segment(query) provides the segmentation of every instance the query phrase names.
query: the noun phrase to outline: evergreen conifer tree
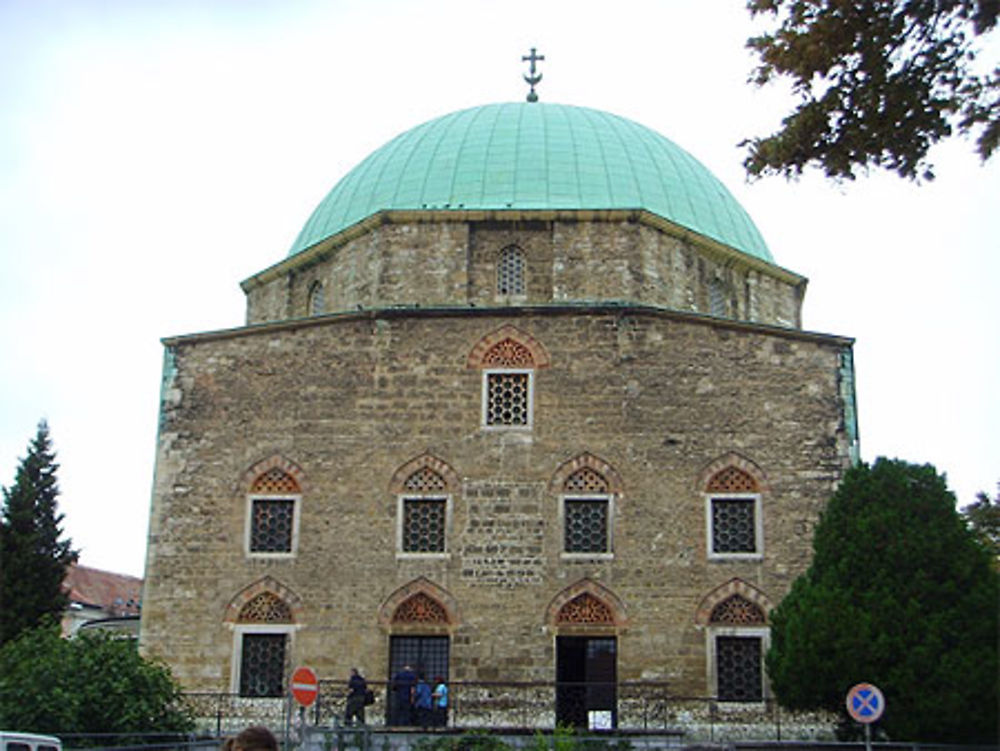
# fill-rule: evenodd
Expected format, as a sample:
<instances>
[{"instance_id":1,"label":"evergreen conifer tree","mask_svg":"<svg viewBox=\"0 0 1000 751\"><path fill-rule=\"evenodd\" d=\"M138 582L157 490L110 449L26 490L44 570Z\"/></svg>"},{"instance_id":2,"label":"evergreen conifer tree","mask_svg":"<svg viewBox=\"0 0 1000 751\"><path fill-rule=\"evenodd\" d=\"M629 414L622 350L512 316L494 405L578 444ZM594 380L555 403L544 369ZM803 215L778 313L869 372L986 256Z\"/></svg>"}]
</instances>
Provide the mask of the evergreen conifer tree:
<instances>
[{"instance_id":1,"label":"evergreen conifer tree","mask_svg":"<svg viewBox=\"0 0 1000 751\"><path fill-rule=\"evenodd\" d=\"M781 704L798 709L826 709L840 713L848 730L844 697L855 683L875 683L885 695L886 710L878 725L892 740L959 743L994 742L997 736L998 608L1000 578L991 566L989 553L975 538L956 510L954 497L934 468L879 458L871 467L863 464L848 471L816 527L812 565L771 615L771 647L766 660L772 687Z\"/></svg>"},{"instance_id":2,"label":"evergreen conifer tree","mask_svg":"<svg viewBox=\"0 0 1000 751\"><path fill-rule=\"evenodd\" d=\"M68 566L76 560L77 554L71 547L71 540L62 538L61 522L64 516L57 511L58 484L56 475L58 467L52 447L47 424L44 420L39 423L36 436L29 446L28 453L18 467L13 486L3 489L3 505L0 522L0 644L6 643L28 629L36 627L48 616L58 618L69 600L62 586Z\"/></svg>"}]
</instances>

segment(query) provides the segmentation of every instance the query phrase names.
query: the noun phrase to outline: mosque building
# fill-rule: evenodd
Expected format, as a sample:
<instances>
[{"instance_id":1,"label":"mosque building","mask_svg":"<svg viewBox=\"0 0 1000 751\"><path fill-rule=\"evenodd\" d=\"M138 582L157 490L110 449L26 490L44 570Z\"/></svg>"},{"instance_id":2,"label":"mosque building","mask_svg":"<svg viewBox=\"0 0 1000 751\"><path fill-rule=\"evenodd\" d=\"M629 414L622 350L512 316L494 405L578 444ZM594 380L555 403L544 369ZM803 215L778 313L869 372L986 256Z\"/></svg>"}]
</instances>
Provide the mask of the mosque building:
<instances>
[{"instance_id":1,"label":"mosque building","mask_svg":"<svg viewBox=\"0 0 1000 751\"><path fill-rule=\"evenodd\" d=\"M292 669L309 664L322 678L344 680L355 664L373 681L385 681L405 663L455 684L522 683L547 687L539 721L581 725L596 716L622 727L632 722L621 686L656 684L675 694L751 704L769 696L763 658L769 643L769 613L810 563L812 527L857 450L851 339L802 329L803 277L778 265L751 219L726 188L690 154L651 129L609 112L530 100L484 105L444 115L399 134L342 177L309 217L286 257L245 280L246 321L236 328L166 338L141 637L142 651L165 660L185 689L260 697L283 695Z\"/></svg>"}]
</instances>

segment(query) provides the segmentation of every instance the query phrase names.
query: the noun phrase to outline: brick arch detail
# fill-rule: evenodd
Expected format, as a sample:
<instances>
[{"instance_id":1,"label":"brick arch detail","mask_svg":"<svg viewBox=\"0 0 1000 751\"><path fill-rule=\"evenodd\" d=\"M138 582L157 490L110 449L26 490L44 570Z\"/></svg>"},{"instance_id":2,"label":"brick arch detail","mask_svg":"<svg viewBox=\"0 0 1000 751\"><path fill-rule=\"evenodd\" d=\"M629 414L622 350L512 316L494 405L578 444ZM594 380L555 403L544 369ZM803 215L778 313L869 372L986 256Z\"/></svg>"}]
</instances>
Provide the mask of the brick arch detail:
<instances>
[{"instance_id":1,"label":"brick arch detail","mask_svg":"<svg viewBox=\"0 0 1000 751\"><path fill-rule=\"evenodd\" d=\"M626 609L623 602L610 589L588 577L582 579L567 587L555 595L546 608L545 624L552 633L569 630L582 632L612 629L617 632L627 627ZM566 624L560 622L560 614L565 606L581 596L592 597L607 607L611 615L611 623L583 624Z\"/></svg>"},{"instance_id":2,"label":"brick arch detail","mask_svg":"<svg viewBox=\"0 0 1000 751\"><path fill-rule=\"evenodd\" d=\"M696 491L704 492L715 475L728 468L735 468L747 473L755 481L760 492L770 489L767 476L757 464L748 458L736 452L729 452L714 460L704 467L699 474L696 481Z\"/></svg>"},{"instance_id":3,"label":"brick arch detail","mask_svg":"<svg viewBox=\"0 0 1000 751\"><path fill-rule=\"evenodd\" d=\"M245 605L259 595L265 593L270 593L287 604L291 612L293 623L302 623L302 600L294 591L276 579L270 576L265 576L252 583L236 594L227 605L223 619L223 623L236 624Z\"/></svg>"},{"instance_id":4,"label":"brick arch detail","mask_svg":"<svg viewBox=\"0 0 1000 751\"><path fill-rule=\"evenodd\" d=\"M276 453L255 463L242 474L240 481L240 491L247 494L257 478L268 471L276 468L285 472L294 479L303 493L307 490L308 482L304 472L299 465L280 454Z\"/></svg>"},{"instance_id":5,"label":"brick arch detail","mask_svg":"<svg viewBox=\"0 0 1000 751\"><path fill-rule=\"evenodd\" d=\"M550 366L550 358L547 351L541 343L531 335L508 324L486 335L479 340L469 353L466 368L471 369L485 369L484 359L487 353L497 344L509 339L525 347L531 355L534 368L539 369Z\"/></svg>"},{"instance_id":6,"label":"brick arch detail","mask_svg":"<svg viewBox=\"0 0 1000 751\"><path fill-rule=\"evenodd\" d=\"M609 492L619 498L623 492L623 483L620 475L614 467L600 458L588 452L583 452L562 463L556 470L551 478L549 488L552 493L561 493L566 480L581 468L587 467L598 473L607 481Z\"/></svg>"},{"instance_id":7,"label":"brick arch detail","mask_svg":"<svg viewBox=\"0 0 1000 751\"><path fill-rule=\"evenodd\" d=\"M448 463L428 452L426 452L411 459L399 467L390 478L389 491L395 494L401 494L406 492L405 484L408 478L416 472L427 467L442 477L446 483L448 492L456 493L461 485L461 479L457 473Z\"/></svg>"},{"instance_id":8,"label":"brick arch detail","mask_svg":"<svg viewBox=\"0 0 1000 751\"><path fill-rule=\"evenodd\" d=\"M735 595L743 598L760 608L765 618L765 623L769 624L770 612L774 606L765 593L742 579L736 577L717 587L706 595L699 605L695 615L695 621L697 625L706 626L710 624L711 615L716 606Z\"/></svg>"},{"instance_id":9,"label":"brick arch detail","mask_svg":"<svg viewBox=\"0 0 1000 751\"><path fill-rule=\"evenodd\" d=\"M456 600L449 592L425 577L421 576L397 589L386 598L379 610L378 617L378 625L388 632L397 633L415 631L425 634L430 633L450 633L457 629L460 624ZM446 623L430 623L400 624L394 622L394 617L399 607L412 598L419 595L423 595L441 606L446 618Z\"/></svg>"}]
</instances>

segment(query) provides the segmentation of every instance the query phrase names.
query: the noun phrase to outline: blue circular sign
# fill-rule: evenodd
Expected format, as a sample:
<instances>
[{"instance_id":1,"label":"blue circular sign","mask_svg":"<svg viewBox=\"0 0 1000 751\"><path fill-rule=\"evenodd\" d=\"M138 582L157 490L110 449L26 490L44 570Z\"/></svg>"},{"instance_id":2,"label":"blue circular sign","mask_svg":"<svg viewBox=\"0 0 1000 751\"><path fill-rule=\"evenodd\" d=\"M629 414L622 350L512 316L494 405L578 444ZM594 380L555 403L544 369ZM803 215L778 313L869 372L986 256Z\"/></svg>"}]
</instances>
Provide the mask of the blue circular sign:
<instances>
[{"instance_id":1,"label":"blue circular sign","mask_svg":"<svg viewBox=\"0 0 1000 751\"><path fill-rule=\"evenodd\" d=\"M858 722L867 724L875 722L882 716L885 706L885 700L880 690L872 684L866 683L861 683L852 687L847 694L846 703L847 710L851 717Z\"/></svg>"}]
</instances>

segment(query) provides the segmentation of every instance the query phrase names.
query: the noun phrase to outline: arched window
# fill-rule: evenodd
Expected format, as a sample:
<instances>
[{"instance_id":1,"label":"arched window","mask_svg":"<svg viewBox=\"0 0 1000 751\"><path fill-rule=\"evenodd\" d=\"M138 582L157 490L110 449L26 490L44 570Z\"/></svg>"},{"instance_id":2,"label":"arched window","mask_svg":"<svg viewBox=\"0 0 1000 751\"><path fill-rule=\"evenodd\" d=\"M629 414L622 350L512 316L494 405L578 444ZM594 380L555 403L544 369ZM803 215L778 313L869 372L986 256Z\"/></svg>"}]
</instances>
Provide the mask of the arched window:
<instances>
[{"instance_id":1,"label":"arched window","mask_svg":"<svg viewBox=\"0 0 1000 751\"><path fill-rule=\"evenodd\" d=\"M523 251L516 245L504 247L498 254L496 264L496 295L501 296L522 296L526 294L525 277L525 259Z\"/></svg>"},{"instance_id":2,"label":"arched window","mask_svg":"<svg viewBox=\"0 0 1000 751\"><path fill-rule=\"evenodd\" d=\"M603 555L612 553L612 522L613 516L612 497L607 479L592 467L584 466L575 471L564 481L561 494L564 536L564 555Z\"/></svg>"},{"instance_id":3,"label":"arched window","mask_svg":"<svg viewBox=\"0 0 1000 751\"><path fill-rule=\"evenodd\" d=\"M760 488L756 479L748 471L731 464L719 470L710 478L705 488L707 542L708 558L713 559L761 559L763 552L763 531Z\"/></svg>"},{"instance_id":4,"label":"arched window","mask_svg":"<svg viewBox=\"0 0 1000 751\"><path fill-rule=\"evenodd\" d=\"M245 545L246 553L253 557L284 557L294 555L297 549L299 508L301 497L301 488L296 478L281 466L272 466L258 474L251 484L247 498L247 516Z\"/></svg>"},{"instance_id":5,"label":"arched window","mask_svg":"<svg viewBox=\"0 0 1000 751\"><path fill-rule=\"evenodd\" d=\"M533 422L534 373L536 369L546 367L549 363L548 355L539 342L529 335L511 326L507 325L481 339L469 354L466 367L479 369L483 371L482 390L482 426L487 429L531 429Z\"/></svg>"},{"instance_id":6,"label":"arched window","mask_svg":"<svg viewBox=\"0 0 1000 751\"><path fill-rule=\"evenodd\" d=\"M321 315L326 312L326 299L325 290L323 284L316 280L309 288L308 299L308 315L313 316Z\"/></svg>"},{"instance_id":7,"label":"arched window","mask_svg":"<svg viewBox=\"0 0 1000 751\"><path fill-rule=\"evenodd\" d=\"M450 496L447 482L443 476L430 467L425 466L413 472L404 482L404 492L400 494L398 503L399 549L400 554L445 554L447 550L447 534Z\"/></svg>"},{"instance_id":8,"label":"arched window","mask_svg":"<svg viewBox=\"0 0 1000 751\"><path fill-rule=\"evenodd\" d=\"M708 684L710 694L725 702L759 702L765 698L764 657L768 648L770 635L767 620L767 613L771 606L764 593L738 578L734 578L714 590L703 599L696 616L696 622L705 626L710 669Z\"/></svg>"},{"instance_id":9,"label":"arched window","mask_svg":"<svg viewBox=\"0 0 1000 751\"><path fill-rule=\"evenodd\" d=\"M229 617L234 629L233 686L241 697L282 697L285 693L289 643L295 624L292 606L269 586L277 583L267 578L242 592L230 606L231 611L239 607L235 618Z\"/></svg>"},{"instance_id":10,"label":"arched window","mask_svg":"<svg viewBox=\"0 0 1000 751\"><path fill-rule=\"evenodd\" d=\"M738 594L734 594L716 606L710 615L712 660L715 670L715 694L719 701L732 702L756 702L764 699L764 673L763 662L766 646L765 615L758 606Z\"/></svg>"}]
</instances>

